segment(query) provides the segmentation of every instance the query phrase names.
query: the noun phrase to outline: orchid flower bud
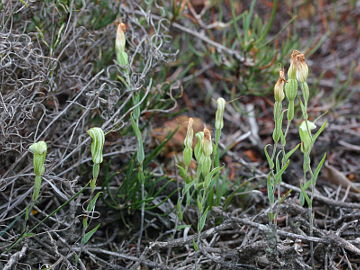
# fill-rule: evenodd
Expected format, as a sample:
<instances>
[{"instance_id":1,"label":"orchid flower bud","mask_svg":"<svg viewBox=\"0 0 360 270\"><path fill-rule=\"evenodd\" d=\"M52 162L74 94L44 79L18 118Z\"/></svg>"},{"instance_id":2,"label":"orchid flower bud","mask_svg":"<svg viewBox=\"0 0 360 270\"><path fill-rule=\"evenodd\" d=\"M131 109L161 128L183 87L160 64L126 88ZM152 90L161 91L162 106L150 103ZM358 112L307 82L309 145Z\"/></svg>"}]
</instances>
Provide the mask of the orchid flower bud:
<instances>
[{"instance_id":1,"label":"orchid flower bud","mask_svg":"<svg viewBox=\"0 0 360 270\"><path fill-rule=\"evenodd\" d=\"M44 167L47 151L47 145L44 141L40 141L38 142L33 144L29 147L29 151L33 153L33 161L35 177L33 195L32 194L32 199L35 203L39 197L41 187L42 177L45 171L45 165ZM28 208L26 214L26 219L28 219L29 212L32 208Z\"/></svg>"},{"instance_id":2,"label":"orchid flower bud","mask_svg":"<svg viewBox=\"0 0 360 270\"><path fill-rule=\"evenodd\" d=\"M39 141L39 142L32 144L29 148L30 152L32 152L34 156L33 158L34 172L36 176L40 176L44 174L45 170L45 166L44 165L46 157L47 151L47 144L43 141Z\"/></svg>"},{"instance_id":3,"label":"orchid flower bud","mask_svg":"<svg viewBox=\"0 0 360 270\"><path fill-rule=\"evenodd\" d=\"M211 166L211 155L213 151L213 148L211 139L211 135L210 131L206 128L204 128L204 136L202 142L202 154L200 158L199 165L201 169L201 173L205 176L210 172Z\"/></svg>"},{"instance_id":4,"label":"orchid flower bud","mask_svg":"<svg viewBox=\"0 0 360 270\"><path fill-rule=\"evenodd\" d=\"M300 52L301 51L293 50L291 57L290 66L288 71L288 75L289 79L296 79L300 82L305 82L308 76L308 66L305 60L305 55Z\"/></svg>"},{"instance_id":5,"label":"orchid flower bud","mask_svg":"<svg viewBox=\"0 0 360 270\"><path fill-rule=\"evenodd\" d=\"M187 134L184 141L185 148L183 152L183 157L186 168L187 167L190 165L192 159L193 149L192 151L193 137L193 119L191 118L189 118L187 132Z\"/></svg>"},{"instance_id":6,"label":"orchid flower bud","mask_svg":"<svg viewBox=\"0 0 360 270\"><path fill-rule=\"evenodd\" d=\"M185 147L192 148L193 140L193 119L191 118L189 118L188 123L187 132L184 142Z\"/></svg>"},{"instance_id":7,"label":"orchid flower bud","mask_svg":"<svg viewBox=\"0 0 360 270\"><path fill-rule=\"evenodd\" d=\"M223 118L223 116L225 108L226 103L225 99L221 98L218 98L217 101L217 108L215 120L215 128L218 129L222 129L224 125Z\"/></svg>"},{"instance_id":8,"label":"orchid flower bud","mask_svg":"<svg viewBox=\"0 0 360 270\"><path fill-rule=\"evenodd\" d=\"M279 76L278 80L275 85L274 88L274 93L275 101L280 102L282 102L285 97L284 90L284 85L286 81L284 71L283 69L279 71Z\"/></svg>"},{"instance_id":9,"label":"orchid flower bud","mask_svg":"<svg viewBox=\"0 0 360 270\"><path fill-rule=\"evenodd\" d=\"M213 148L211 139L211 135L210 131L206 128L204 128L204 135L202 145L203 152L205 156L211 156L212 152L213 152Z\"/></svg>"},{"instance_id":10,"label":"orchid flower bud","mask_svg":"<svg viewBox=\"0 0 360 270\"><path fill-rule=\"evenodd\" d=\"M195 134L197 140L194 150L195 159L199 162L203 152L202 147L202 141L204 136L204 132L200 131L202 132L197 132L196 135Z\"/></svg>"},{"instance_id":11,"label":"orchid flower bud","mask_svg":"<svg viewBox=\"0 0 360 270\"><path fill-rule=\"evenodd\" d=\"M94 164L99 164L103 162L103 148L105 140L105 136L103 131L101 128L96 127L89 129L87 132L91 138L92 139L91 148L92 160Z\"/></svg>"},{"instance_id":12,"label":"orchid flower bud","mask_svg":"<svg viewBox=\"0 0 360 270\"><path fill-rule=\"evenodd\" d=\"M288 70L288 78L291 79L296 79L296 59L299 54L302 54L299 51L295 50L293 50L291 55L290 66Z\"/></svg>"},{"instance_id":13,"label":"orchid flower bud","mask_svg":"<svg viewBox=\"0 0 360 270\"><path fill-rule=\"evenodd\" d=\"M127 65L128 63L128 56L126 52L125 51L125 47L126 41L125 34L124 32L126 28L125 24L121 23L119 23L117 29L115 45L115 49L117 61L120 65Z\"/></svg>"},{"instance_id":14,"label":"orchid flower bud","mask_svg":"<svg viewBox=\"0 0 360 270\"><path fill-rule=\"evenodd\" d=\"M296 57L295 65L296 69L296 77L299 82L304 82L307 80L309 69L308 71L308 66L305 60L305 58L304 54L298 54Z\"/></svg>"}]
</instances>

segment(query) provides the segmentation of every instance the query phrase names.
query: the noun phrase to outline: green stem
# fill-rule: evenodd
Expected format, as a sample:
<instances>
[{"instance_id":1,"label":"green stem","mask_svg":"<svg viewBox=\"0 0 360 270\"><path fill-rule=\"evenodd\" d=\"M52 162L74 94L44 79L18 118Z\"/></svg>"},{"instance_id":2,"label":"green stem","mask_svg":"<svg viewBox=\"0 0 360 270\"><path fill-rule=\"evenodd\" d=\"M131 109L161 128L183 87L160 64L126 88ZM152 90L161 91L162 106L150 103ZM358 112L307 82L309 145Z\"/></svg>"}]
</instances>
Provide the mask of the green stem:
<instances>
[{"instance_id":1,"label":"green stem","mask_svg":"<svg viewBox=\"0 0 360 270\"><path fill-rule=\"evenodd\" d=\"M39 196L41 187L42 177L41 175L37 175L35 176L34 189L32 199L35 203L36 202Z\"/></svg>"},{"instance_id":2,"label":"green stem","mask_svg":"<svg viewBox=\"0 0 360 270\"><path fill-rule=\"evenodd\" d=\"M140 253L140 249L143 231L144 229L145 208L145 178L143 170L143 163L141 162L139 166L139 170L138 175L140 181L141 187L141 198L142 202L141 207L141 217L140 232L138 240L138 245L137 250L138 248L138 253Z\"/></svg>"},{"instance_id":3,"label":"green stem","mask_svg":"<svg viewBox=\"0 0 360 270\"><path fill-rule=\"evenodd\" d=\"M221 134L221 129L216 129L215 132L215 144L214 151L215 161L214 166L215 168L220 166L220 158L219 149L219 145Z\"/></svg>"},{"instance_id":4,"label":"green stem","mask_svg":"<svg viewBox=\"0 0 360 270\"><path fill-rule=\"evenodd\" d=\"M93 193L96 187L96 182L99 174L100 168L100 164L98 164L94 163L93 166L92 174L93 178L92 178L90 183L91 193Z\"/></svg>"}]
</instances>

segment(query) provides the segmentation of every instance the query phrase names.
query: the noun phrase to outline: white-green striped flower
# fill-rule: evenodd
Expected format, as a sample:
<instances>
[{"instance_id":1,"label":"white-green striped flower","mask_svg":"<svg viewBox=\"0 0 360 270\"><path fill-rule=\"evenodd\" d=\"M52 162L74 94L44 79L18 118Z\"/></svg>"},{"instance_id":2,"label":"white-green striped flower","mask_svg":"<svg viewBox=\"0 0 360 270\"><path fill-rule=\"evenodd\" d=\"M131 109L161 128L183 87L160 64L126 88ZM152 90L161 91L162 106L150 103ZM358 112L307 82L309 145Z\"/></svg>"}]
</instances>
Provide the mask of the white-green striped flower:
<instances>
[{"instance_id":1,"label":"white-green striped flower","mask_svg":"<svg viewBox=\"0 0 360 270\"><path fill-rule=\"evenodd\" d=\"M226 102L224 98L218 98L217 101L217 108L215 120L215 128L218 129L222 129L224 125L223 118L223 116L225 108Z\"/></svg>"},{"instance_id":2,"label":"white-green striped flower","mask_svg":"<svg viewBox=\"0 0 360 270\"><path fill-rule=\"evenodd\" d=\"M38 142L33 144L29 147L29 151L33 153L34 157L33 156L34 172L36 176L40 176L44 174L45 170L45 166L44 165L46 157L47 151L47 146L46 142L42 141L40 141Z\"/></svg>"},{"instance_id":3,"label":"white-green striped flower","mask_svg":"<svg viewBox=\"0 0 360 270\"><path fill-rule=\"evenodd\" d=\"M185 148L183 152L184 163L186 167L189 167L190 164L192 159L193 152L192 148L193 140L193 119L189 117L187 132L184 142Z\"/></svg>"},{"instance_id":4,"label":"white-green striped flower","mask_svg":"<svg viewBox=\"0 0 360 270\"><path fill-rule=\"evenodd\" d=\"M101 128L96 127L89 129L87 132L91 138L92 139L91 148L92 160L94 164L99 164L103 162L103 148L105 140L105 136L103 131Z\"/></svg>"}]
</instances>

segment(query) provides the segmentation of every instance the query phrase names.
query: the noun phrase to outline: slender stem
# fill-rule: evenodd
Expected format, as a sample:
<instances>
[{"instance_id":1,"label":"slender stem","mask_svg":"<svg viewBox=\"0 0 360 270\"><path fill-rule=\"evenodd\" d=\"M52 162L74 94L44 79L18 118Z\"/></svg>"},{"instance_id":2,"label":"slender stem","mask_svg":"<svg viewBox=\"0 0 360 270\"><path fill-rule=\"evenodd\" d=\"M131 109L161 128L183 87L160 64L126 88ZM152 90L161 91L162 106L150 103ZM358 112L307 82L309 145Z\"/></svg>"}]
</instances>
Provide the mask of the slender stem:
<instances>
[{"instance_id":1,"label":"slender stem","mask_svg":"<svg viewBox=\"0 0 360 270\"><path fill-rule=\"evenodd\" d=\"M215 160L214 167L216 167L220 166L220 162L219 147L218 147L219 145L221 133L221 129L216 129L215 132L215 143L214 152Z\"/></svg>"},{"instance_id":2,"label":"slender stem","mask_svg":"<svg viewBox=\"0 0 360 270\"><path fill-rule=\"evenodd\" d=\"M310 227L309 231L310 233L310 237L313 237L314 219L313 202L315 190L315 184L313 183L311 183L311 204L309 208L309 215ZM312 241L310 244L311 260L311 264L313 269L315 269L314 256L314 246ZM312 178L313 177L313 173L310 164L310 159L309 157L308 169Z\"/></svg>"},{"instance_id":3,"label":"slender stem","mask_svg":"<svg viewBox=\"0 0 360 270\"><path fill-rule=\"evenodd\" d=\"M143 163L141 163L139 167L139 179L141 183L141 198L142 202L141 207L141 217L140 232L138 240L137 250L140 255L140 248L142 237L143 232L144 228L145 208L145 189L144 185L145 179L143 171Z\"/></svg>"}]
</instances>

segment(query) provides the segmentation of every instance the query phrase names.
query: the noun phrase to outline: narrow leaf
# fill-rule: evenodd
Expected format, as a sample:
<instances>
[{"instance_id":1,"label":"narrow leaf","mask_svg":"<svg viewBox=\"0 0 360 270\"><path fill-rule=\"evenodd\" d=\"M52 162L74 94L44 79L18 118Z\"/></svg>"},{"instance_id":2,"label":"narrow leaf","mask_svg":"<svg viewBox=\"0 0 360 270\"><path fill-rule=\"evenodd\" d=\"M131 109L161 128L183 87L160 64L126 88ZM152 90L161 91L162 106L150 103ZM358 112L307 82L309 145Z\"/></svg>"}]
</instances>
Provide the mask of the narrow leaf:
<instances>
[{"instance_id":1,"label":"narrow leaf","mask_svg":"<svg viewBox=\"0 0 360 270\"><path fill-rule=\"evenodd\" d=\"M319 174L322 167L326 159L326 153L325 153L322 158L317 167L315 170L315 171L311 179L311 181L313 184L314 185L315 185Z\"/></svg>"},{"instance_id":2,"label":"narrow leaf","mask_svg":"<svg viewBox=\"0 0 360 270\"><path fill-rule=\"evenodd\" d=\"M270 155L268 153L267 149L270 145L271 144L267 144L264 148L264 152L270 167L270 169L271 171L274 167L274 163L270 157Z\"/></svg>"},{"instance_id":3,"label":"narrow leaf","mask_svg":"<svg viewBox=\"0 0 360 270\"><path fill-rule=\"evenodd\" d=\"M83 244L83 245L87 243L93 235L98 229L100 226L100 224L98 224L98 225L88 232L82 237L81 244Z\"/></svg>"}]
</instances>

